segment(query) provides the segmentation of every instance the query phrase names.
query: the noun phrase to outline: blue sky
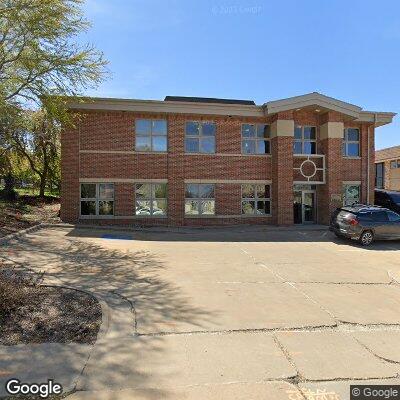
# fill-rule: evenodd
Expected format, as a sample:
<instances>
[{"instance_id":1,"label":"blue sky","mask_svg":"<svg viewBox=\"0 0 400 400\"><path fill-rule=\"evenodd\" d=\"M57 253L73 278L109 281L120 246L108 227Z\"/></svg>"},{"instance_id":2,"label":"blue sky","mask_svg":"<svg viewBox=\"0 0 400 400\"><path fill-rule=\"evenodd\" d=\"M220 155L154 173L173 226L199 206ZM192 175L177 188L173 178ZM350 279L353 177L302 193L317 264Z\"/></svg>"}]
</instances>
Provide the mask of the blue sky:
<instances>
[{"instance_id":1,"label":"blue sky","mask_svg":"<svg viewBox=\"0 0 400 400\"><path fill-rule=\"evenodd\" d=\"M175 95L251 99L260 104L270 100L289 97L315 91L358 105L367 110L400 112L400 0L373 1L367 0L291 0L240 0L214 1L201 0L86 0L85 13L93 25L84 38L104 52L112 74L112 78L88 94L105 97L163 99L165 95ZM393 124L376 129L376 149L400 144L400 114Z\"/></svg>"}]
</instances>

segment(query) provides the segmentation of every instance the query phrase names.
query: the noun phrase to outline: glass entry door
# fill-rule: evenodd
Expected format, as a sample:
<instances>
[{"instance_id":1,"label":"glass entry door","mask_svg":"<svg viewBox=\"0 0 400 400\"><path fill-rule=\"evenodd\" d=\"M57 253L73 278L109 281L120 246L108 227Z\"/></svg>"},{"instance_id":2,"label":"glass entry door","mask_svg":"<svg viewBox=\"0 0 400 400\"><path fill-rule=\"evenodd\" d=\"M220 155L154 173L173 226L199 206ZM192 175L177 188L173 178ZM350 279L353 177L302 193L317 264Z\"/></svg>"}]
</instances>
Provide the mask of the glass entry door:
<instances>
[{"instance_id":1,"label":"glass entry door","mask_svg":"<svg viewBox=\"0 0 400 400\"><path fill-rule=\"evenodd\" d=\"M316 202L315 200L316 192L312 190L300 190L298 191L294 191L294 223L297 224L316 223L316 214L315 209Z\"/></svg>"},{"instance_id":2,"label":"glass entry door","mask_svg":"<svg viewBox=\"0 0 400 400\"><path fill-rule=\"evenodd\" d=\"M315 192L313 191L304 191L302 192L303 214L303 223L314 223L315 221Z\"/></svg>"}]
</instances>

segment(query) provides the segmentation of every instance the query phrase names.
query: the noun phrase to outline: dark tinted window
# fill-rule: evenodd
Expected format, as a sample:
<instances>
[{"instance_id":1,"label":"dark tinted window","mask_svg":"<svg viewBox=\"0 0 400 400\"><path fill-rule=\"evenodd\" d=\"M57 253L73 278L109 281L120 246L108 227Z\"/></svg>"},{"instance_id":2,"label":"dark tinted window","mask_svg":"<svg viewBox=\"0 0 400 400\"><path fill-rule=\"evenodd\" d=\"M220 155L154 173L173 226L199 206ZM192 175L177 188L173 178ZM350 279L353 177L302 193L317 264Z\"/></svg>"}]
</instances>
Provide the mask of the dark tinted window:
<instances>
[{"instance_id":1,"label":"dark tinted window","mask_svg":"<svg viewBox=\"0 0 400 400\"><path fill-rule=\"evenodd\" d=\"M390 222L391 221L400 221L400 215L394 212L390 211L387 212L387 214Z\"/></svg>"},{"instance_id":2,"label":"dark tinted window","mask_svg":"<svg viewBox=\"0 0 400 400\"><path fill-rule=\"evenodd\" d=\"M386 222L388 221L388 217L386 212L384 211L377 211L372 213L372 219L377 222Z\"/></svg>"},{"instance_id":3,"label":"dark tinted window","mask_svg":"<svg viewBox=\"0 0 400 400\"><path fill-rule=\"evenodd\" d=\"M391 199L391 200L397 204L400 204L400 193L390 193L392 194L388 195Z\"/></svg>"}]
</instances>

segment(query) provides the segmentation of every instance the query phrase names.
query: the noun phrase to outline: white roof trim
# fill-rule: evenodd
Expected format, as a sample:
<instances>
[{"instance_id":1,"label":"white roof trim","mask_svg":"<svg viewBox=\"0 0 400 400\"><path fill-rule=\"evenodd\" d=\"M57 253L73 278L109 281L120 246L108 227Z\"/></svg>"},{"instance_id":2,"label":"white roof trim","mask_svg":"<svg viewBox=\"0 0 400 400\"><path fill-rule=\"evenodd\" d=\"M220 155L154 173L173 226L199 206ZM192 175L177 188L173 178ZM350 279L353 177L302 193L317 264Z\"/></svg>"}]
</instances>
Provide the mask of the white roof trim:
<instances>
[{"instance_id":1,"label":"white roof trim","mask_svg":"<svg viewBox=\"0 0 400 400\"><path fill-rule=\"evenodd\" d=\"M267 115L309 106L315 106L325 108L336 111L357 119L362 108L349 103L344 102L315 92L307 94L275 101L271 101L264 104L264 108Z\"/></svg>"},{"instance_id":2,"label":"white roof trim","mask_svg":"<svg viewBox=\"0 0 400 400\"><path fill-rule=\"evenodd\" d=\"M131 111L142 112L165 113L192 114L226 115L260 117L264 117L265 115L262 107L253 105L226 104L212 103L201 103L174 101L166 101L126 99L98 98L91 98L87 101L81 102L74 102L69 104L69 109L92 110L98 110Z\"/></svg>"},{"instance_id":3,"label":"white roof trim","mask_svg":"<svg viewBox=\"0 0 400 400\"><path fill-rule=\"evenodd\" d=\"M205 115L263 117L280 112L306 107L313 106L335 111L346 115L355 122L364 122L373 123L378 127L392 122L392 120L396 113L384 112L363 111L361 107L326 96L316 92L284 99L267 102L263 106L253 105L189 102L149 100L129 99L107 98L83 98L76 100L72 98L68 106L71 109L83 110L126 111L157 113L196 114Z\"/></svg>"}]
</instances>

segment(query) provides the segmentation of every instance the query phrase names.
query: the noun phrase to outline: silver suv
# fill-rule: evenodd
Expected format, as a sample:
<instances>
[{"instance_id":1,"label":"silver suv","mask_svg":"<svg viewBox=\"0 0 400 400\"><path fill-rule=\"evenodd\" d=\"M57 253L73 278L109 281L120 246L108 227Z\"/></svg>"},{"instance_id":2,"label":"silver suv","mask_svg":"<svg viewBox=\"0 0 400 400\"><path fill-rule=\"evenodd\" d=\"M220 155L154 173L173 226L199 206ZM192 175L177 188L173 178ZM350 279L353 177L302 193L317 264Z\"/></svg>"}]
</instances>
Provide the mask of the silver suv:
<instances>
[{"instance_id":1,"label":"silver suv","mask_svg":"<svg viewBox=\"0 0 400 400\"><path fill-rule=\"evenodd\" d=\"M364 246L368 246L376 239L389 240L400 239L400 215L386 208L357 204L350 206L346 206L336 209L332 215L329 229L334 232L337 236L351 239L359 241Z\"/></svg>"}]
</instances>

